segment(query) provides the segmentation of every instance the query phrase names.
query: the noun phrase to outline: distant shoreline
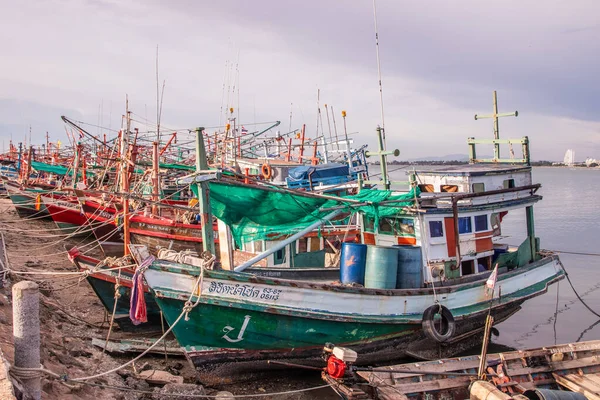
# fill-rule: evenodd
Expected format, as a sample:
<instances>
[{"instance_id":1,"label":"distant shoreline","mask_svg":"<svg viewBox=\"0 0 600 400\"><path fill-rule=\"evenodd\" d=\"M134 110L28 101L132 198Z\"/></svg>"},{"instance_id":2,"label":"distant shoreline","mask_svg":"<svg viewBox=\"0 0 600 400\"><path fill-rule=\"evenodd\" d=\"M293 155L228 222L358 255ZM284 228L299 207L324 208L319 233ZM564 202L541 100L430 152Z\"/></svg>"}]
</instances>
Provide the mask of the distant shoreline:
<instances>
[{"instance_id":1,"label":"distant shoreline","mask_svg":"<svg viewBox=\"0 0 600 400\"><path fill-rule=\"evenodd\" d=\"M408 165L425 166L441 166L448 165L446 166L465 165L470 163L467 161L454 160L450 161L438 161L440 160L432 161L425 160L415 161L395 161L389 162L388 165L403 165L410 166ZM587 167L584 163L580 164L576 164L572 166L567 166L563 164L558 164L557 162L547 161L532 161L530 166L543 167L550 167L557 168L555 167L570 168L595 168L593 167ZM379 161L374 161L376 162L369 163L369 165L380 165Z\"/></svg>"}]
</instances>

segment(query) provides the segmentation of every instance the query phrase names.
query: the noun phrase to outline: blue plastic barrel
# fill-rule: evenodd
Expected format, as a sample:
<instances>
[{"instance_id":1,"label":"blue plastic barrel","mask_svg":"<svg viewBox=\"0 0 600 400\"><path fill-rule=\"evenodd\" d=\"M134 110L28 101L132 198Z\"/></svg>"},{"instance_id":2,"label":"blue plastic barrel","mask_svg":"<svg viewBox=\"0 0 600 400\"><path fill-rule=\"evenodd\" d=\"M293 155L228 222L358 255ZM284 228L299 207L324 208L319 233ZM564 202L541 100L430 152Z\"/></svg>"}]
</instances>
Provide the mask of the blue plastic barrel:
<instances>
[{"instance_id":1,"label":"blue plastic barrel","mask_svg":"<svg viewBox=\"0 0 600 400\"><path fill-rule=\"evenodd\" d=\"M364 286L366 257L367 251L367 245L355 243L343 243L341 250L340 273L340 281L344 284L348 284L357 283Z\"/></svg>"},{"instance_id":2,"label":"blue plastic barrel","mask_svg":"<svg viewBox=\"0 0 600 400\"><path fill-rule=\"evenodd\" d=\"M404 289L419 288L423 285L422 270L422 252L420 246L415 246L397 245L395 246L398 250L398 264L396 288Z\"/></svg>"},{"instance_id":3,"label":"blue plastic barrel","mask_svg":"<svg viewBox=\"0 0 600 400\"><path fill-rule=\"evenodd\" d=\"M398 249L394 247L375 246L371 245L367 247L367 252L365 272L365 287L379 289L396 289L398 261Z\"/></svg>"}]
</instances>

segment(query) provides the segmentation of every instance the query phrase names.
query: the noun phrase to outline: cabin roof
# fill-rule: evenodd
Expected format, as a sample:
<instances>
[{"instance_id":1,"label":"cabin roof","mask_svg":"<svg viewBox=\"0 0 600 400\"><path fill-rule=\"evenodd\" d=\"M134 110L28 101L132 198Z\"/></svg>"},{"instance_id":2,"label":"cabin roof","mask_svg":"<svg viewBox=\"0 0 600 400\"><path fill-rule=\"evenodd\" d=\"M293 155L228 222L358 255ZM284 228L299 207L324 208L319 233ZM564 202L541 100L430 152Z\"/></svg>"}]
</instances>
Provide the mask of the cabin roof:
<instances>
[{"instance_id":1,"label":"cabin roof","mask_svg":"<svg viewBox=\"0 0 600 400\"><path fill-rule=\"evenodd\" d=\"M438 175L465 176L473 176L494 175L506 173L525 172L531 171L531 166L523 165L477 163L475 164L469 164L446 166L438 166L426 169L415 169L415 172L420 175L427 175L431 176ZM409 175L411 172L407 172Z\"/></svg>"}]
</instances>

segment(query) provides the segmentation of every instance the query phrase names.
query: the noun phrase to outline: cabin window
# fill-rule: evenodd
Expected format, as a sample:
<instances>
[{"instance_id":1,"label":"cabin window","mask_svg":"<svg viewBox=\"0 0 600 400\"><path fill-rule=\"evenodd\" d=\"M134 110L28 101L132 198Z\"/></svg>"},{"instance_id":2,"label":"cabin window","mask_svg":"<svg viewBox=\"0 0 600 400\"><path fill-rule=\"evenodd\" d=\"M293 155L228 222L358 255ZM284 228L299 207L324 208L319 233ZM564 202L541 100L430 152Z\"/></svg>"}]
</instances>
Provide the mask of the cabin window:
<instances>
[{"instance_id":1,"label":"cabin window","mask_svg":"<svg viewBox=\"0 0 600 400\"><path fill-rule=\"evenodd\" d=\"M285 248L279 250L274 253L274 264L281 264L284 262L285 254Z\"/></svg>"},{"instance_id":2,"label":"cabin window","mask_svg":"<svg viewBox=\"0 0 600 400\"><path fill-rule=\"evenodd\" d=\"M308 251L308 238L300 238L297 242L297 249L296 253L298 254L300 253L304 253Z\"/></svg>"},{"instance_id":3,"label":"cabin window","mask_svg":"<svg viewBox=\"0 0 600 400\"><path fill-rule=\"evenodd\" d=\"M503 188L507 189L510 188L514 188L515 186L514 178L513 180L512 178L503 181Z\"/></svg>"},{"instance_id":4,"label":"cabin window","mask_svg":"<svg viewBox=\"0 0 600 400\"><path fill-rule=\"evenodd\" d=\"M475 231L478 232L483 231L487 231L488 229L488 220L487 215L478 215L474 217L475 221Z\"/></svg>"},{"instance_id":5,"label":"cabin window","mask_svg":"<svg viewBox=\"0 0 600 400\"><path fill-rule=\"evenodd\" d=\"M384 217L380 219L379 228L379 233L388 234L398 236L415 236L414 220L407 218L400 218Z\"/></svg>"},{"instance_id":6,"label":"cabin window","mask_svg":"<svg viewBox=\"0 0 600 400\"><path fill-rule=\"evenodd\" d=\"M442 237L444 236L443 231L443 225L442 221L429 221L430 235L431 238L435 238Z\"/></svg>"},{"instance_id":7,"label":"cabin window","mask_svg":"<svg viewBox=\"0 0 600 400\"><path fill-rule=\"evenodd\" d=\"M490 266L491 257L485 257L477 259L477 272L481 273L487 271L491 269Z\"/></svg>"},{"instance_id":8,"label":"cabin window","mask_svg":"<svg viewBox=\"0 0 600 400\"><path fill-rule=\"evenodd\" d=\"M466 261L462 261L461 264L461 271L463 276L473 274L474 272L474 261L472 260L468 260Z\"/></svg>"},{"instance_id":9,"label":"cabin window","mask_svg":"<svg viewBox=\"0 0 600 400\"><path fill-rule=\"evenodd\" d=\"M458 221L459 234L462 234L471 233L472 231L471 217L460 217L459 216Z\"/></svg>"},{"instance_id":10,"label":"cabin window","mask_svg":"<svg viewBox=\"0 0 600 400\"><path fill-rule=\"evenodd\" d=\"M478 193L483 192L485 191L485 187L484 183L473 183L472 186L472 190L474 193Z\"/></svg>"},{"instance_id":11,"label":"cabin window","mask_svg":"<svg viewBox=\"0 0 600 400\"><path fill-rule=\"evenodd\" d=\"M440 191L443 192L458 192L458 186L456 185L441 185L440 187Z\"/></svg>"},{"instance_id":12,"label":"cabin window","mask_svg":"<svg viewBox=\"0 0 600 400\"><path fill-rule=\"evenodd\" d=\"M308 251L313 252L321 250L321 239L318 237L311 237L309 241Z\"/></svg>"},{"instance_id":13,"label":"cabin window","mask_svg":"<svg viewBox=\"0 0 600 400\"><path fill-rule=\"evenodd\" d=\"M374 231L374 218L369 216L364 215L363 218L364 230L367 232L369 232L373 233Z\"/></svg>"},{"instance_id":14,"label":"cabin window","mask_svg":"<svg viewBox=\"0 0 600 400\"><path fill-rule=\"evenodd\" d=\"M433 185L429 184L420 184L418 186L422 193L423 192L428 192L430 193L435 192L434 187Z\"/></svg>"}]
</instances>

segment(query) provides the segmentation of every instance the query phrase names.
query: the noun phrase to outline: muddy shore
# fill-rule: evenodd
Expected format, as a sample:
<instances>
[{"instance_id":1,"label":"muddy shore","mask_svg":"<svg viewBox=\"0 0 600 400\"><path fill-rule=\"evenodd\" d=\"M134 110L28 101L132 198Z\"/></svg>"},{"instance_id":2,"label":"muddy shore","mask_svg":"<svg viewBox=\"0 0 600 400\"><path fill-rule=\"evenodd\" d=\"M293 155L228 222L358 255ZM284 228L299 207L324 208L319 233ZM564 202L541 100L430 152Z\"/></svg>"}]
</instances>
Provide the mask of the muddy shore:
<instances>
[{"instance_id":1,"label":"muddy shore","mask_svg":"<svg viewBox=\"0 0 600 400\"><path fill-rule=\"evenodd\" d=\"M136 354L113 355L103 351L91 343L93 338L105 340L109 331L109 317L86 280L79 276L60 276L50 274L54 272L72 272L76 270L67 257L65 246L86 245L90 255L100 257L91 240L83 238L65 238L51 221L19 218L9 199L0 199L0 229L3 233L11 271L45 272L39 275L21 275L17 273L9 273L4 287L0 289L0 348L9 362L13 363L12 314L11 288L14 283L25 279L37 282L40 287L40 311L42 343L41 352L42 364L47 369L72 378L88 376L115 368L132 359ZM323 385L318 371L307 371L292 369L259 372L236 376L236 372L209 379L200 375L192 368L183 356L148 355L133 365L91 381L94 385L76 385L69 387L54 378L43 378L43 398L51 400L90 399L180 399L185 397L164 396L164 393L180 393L214 395L221 391L228 391L236 395L253 394L264 394L263 399L337 399L336 395L328 388L294 394L271 396L267 393L290 391ZM137 375L144 370L166 371L173 375L183 377L185 385L178 387L149 384ZM122 332L115 323L111 329L110 340L141 339L141 334ZM139 392L108 388L107 386L122 387ZM161 331L144 337L159 338Z\"/></svg>"}]
</instances>

